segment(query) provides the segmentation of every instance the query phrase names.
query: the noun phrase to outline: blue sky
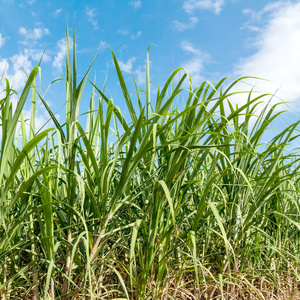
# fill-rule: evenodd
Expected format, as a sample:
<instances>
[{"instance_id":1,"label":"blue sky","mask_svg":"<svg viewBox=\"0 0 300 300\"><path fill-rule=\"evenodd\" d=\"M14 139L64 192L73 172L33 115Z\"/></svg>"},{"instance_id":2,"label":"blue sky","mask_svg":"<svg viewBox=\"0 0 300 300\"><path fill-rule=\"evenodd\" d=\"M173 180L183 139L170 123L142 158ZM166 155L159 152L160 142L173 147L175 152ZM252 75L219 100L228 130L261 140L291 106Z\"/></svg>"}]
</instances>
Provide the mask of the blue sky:
<instances>
[{"instance_id":1,"label":"blue sky","mask_svg":"<svg viewBox=\"0 0 300 300\"><path fill-rule=\"evenodd\" d=\"M118 59L126 80L131 83L131 70L136 77L139 86L143 87L145 80L145 62L148 45L153 44L150 51L151 73L154 87L159 85L170 75L172 68L185 67L198 85L204 80L216 82L225 77L256 76L268 79L273 82L254 82L260 91L273 93L279 87L278 96L289 102L292 110L299 112L300 90L300 1L234 0L123 0L82 1L0 0L0 74L6 69L5 77L9 79L15 89L21 89L25 81L22 68L27 72L37 64L43 51L47 46L42 65L42 84L46 88L52 80L64 76L64 67L66 50L65 43L65 34L67 19L72 34L72 26L75 21L78 62L78 74L83 75L92 61L95 55L99 53L89 78L96 76L96 83L100 88L108 74L107 91L121 109L125 109L117 81L110 51L106 44L112 47ZM52 109L63 115L64 109L58 111L64 101L63 83L56 83L46 95L46 99L50 104ZM49 118L40 105L40 124ZM86 110L88 99L84 99L82 112ZM132 93L135 88L129 84Z\"/></svg>"}]
</instances>

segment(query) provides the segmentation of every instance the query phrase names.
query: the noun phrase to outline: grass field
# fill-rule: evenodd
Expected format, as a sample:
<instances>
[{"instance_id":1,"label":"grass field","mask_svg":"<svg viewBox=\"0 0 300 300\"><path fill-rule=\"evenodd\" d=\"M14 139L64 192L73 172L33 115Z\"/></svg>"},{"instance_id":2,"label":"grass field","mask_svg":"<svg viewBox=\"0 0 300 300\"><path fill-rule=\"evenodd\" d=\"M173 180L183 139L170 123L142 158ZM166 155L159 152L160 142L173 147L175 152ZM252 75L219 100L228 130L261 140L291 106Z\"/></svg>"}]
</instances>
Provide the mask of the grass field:
<instances>
[{"instance_id":1,"label":"grass field","mask_svg":"<svg viewBox=\"0 0 300 300\"><path fill-rule=\"evenodd\" d=\"M77 73L75 41L72 58L68 47L66 63L66 108L65 123L59 123L37 86L39 67L33 69L18 99L16 109L12 108L12 98L15 94L7 80L1 78L6 87L1 94L0 128L1 132L0 169L1 200L0 205L0 299L9 299L298 299L300 241L299 158L297 150L290 150L298 134L298 122L292 123L268 139L267 129L283 113L269 103L272 95L258 95L248 92L248 101L237 106L229 99L240 96L235 87L243 79L232 81L224 79L214 85L205 81L196 89L189 88L190 76L181 69L176 69L154 95L150 86L149 52L147 56L146 85L140 89L136 86L134 95L130 95L114 53L112 57L127 107L127 119L107 95L104 84L100 86L88 79L90 67L79 83ZM35 121L37 102L42 102L55 127L36 132ZM81 97L87 84L93 88L85 124L79 122ZM29 130L23 115L25 101L32 101Z\"/></svg>"}]
</instances>

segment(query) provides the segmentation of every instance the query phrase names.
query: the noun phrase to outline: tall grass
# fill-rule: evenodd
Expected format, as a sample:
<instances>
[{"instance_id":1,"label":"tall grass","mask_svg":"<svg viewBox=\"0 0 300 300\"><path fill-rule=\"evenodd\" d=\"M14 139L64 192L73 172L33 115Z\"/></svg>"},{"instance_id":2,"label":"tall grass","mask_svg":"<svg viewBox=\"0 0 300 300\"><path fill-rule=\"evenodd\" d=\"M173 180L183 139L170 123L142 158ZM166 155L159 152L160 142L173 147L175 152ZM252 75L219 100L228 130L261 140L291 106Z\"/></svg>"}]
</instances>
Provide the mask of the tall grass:
<instances>
[{"instance_id":1,"label":"tall grass","mask_svg":"<svg viewBox=\"0 0 300 300\"><path fill-rule=\"evenodd\" d=\"M0 102L1 118L0 182L1 186L0 219L0 299L272 299L286 299L296 293L298 281L300 229L299 184L299 157L297 151L287 151L287 147L298 137L298 122L293 123L266 142L266 132L281 113L267 102L272 96L248 94L248 102L234 107L230 99L240 94L234 88L243 78L227 84L226 78L214 85L206 81L193 90L190 75L182 69L175 70L155 95L151 92L148 48L145 89L138 89L134 80L134 97L129 93L115 54L111 51L118 78L130 117L126 118L106 93L105 83L100 87L88 79L91 65L81 81L77 82L75 36L73 46L73 59L71 59L67 32L66 84L66 124L60 124L37 88L36 82L39 66L32 70L13 110L11 97L16 94L6 79ZM36 101L43 103L55 127L37 132L35 128ZM85 125L79 122L79 107L86 83L93 88ZM22 110L31 94L32 111L28 133ZM176 105L185 98L184 104Z\"/></svg>"}]
</instances>

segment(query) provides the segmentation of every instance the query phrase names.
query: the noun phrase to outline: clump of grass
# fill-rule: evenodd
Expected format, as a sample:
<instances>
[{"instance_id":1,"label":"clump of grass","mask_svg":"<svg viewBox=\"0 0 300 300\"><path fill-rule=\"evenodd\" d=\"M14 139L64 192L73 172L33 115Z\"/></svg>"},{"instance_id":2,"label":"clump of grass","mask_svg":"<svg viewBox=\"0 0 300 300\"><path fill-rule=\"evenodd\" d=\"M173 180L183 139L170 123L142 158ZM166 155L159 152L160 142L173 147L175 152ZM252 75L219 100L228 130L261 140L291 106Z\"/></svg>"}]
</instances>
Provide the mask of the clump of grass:
<instances>
[{"instance_id":1,"label":"clump of grass","mask_svg":"<svg viewBox=\"0 0 300 300\"><path fill-rule=\"evenodd\" d=\"M192 80L190 76L181 69L174 70L163 87L158 89L155 98L150 93L149 51L147 56L146 87L142 91L135 86L136 109L113 51L112 56L119 81L130 117L126 119L105 92L105 88L89 81L88 77L91 66L81 81L77 84L75 35L72 62L67 34L66 85L66 124L59 122L36 87L36 78L40 67L33 69L19 98L16 110L12 109L11 96L15 93L7 82L0 101L1 133L0 170L1 197L0 214L0 299L117 299L289 299L297 298L299 277L299 169L298 152L285 150L297 137L298 120L266 143L266 132L279 115L275 107L267 104L268 95L254 96L250 91L247 103L234 107L230 99L237 94L233 88L244 78L234 81L224 90L225 78L215 85L205 81L195 89L183 87ZM41 101L47 110L56 128L35 132L36 101ZM93 87L86 124L79 123L79 108L86 82ZM31 91L32 109L29 134L27 134L22 110ZM184 94L187 98L184 105L175 105ZM18 123L23 140L18 141Z\"/></svg>"}]
</instances>

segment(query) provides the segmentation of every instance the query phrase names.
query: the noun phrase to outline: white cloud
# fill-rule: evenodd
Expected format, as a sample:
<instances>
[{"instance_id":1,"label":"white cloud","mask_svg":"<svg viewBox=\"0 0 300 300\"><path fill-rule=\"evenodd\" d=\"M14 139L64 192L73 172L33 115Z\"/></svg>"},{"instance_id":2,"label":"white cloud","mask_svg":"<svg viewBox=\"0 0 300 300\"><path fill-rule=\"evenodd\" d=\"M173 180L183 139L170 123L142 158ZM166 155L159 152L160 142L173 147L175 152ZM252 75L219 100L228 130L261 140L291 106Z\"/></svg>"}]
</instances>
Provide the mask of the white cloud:
<instances>
[{"instance_id":1,"label":"white cloud","mask_svg":"<svg viewBox=\"0 0 300 300\"><path fill-rule=\"evenodd\" d=\"M144 65L140 65L134 69L133 64L136 60L136 57L130 57L127 62L123 62L118 60L119 65L121 70L126 73L128 74L132 74L133 73L135 80L138 85L142 85L145 84L146 80L146 60ZM127 48L127 46L125 45L120 48ZM150 61L149 62L150 67L152 63L151 61Z\"/></svg>"},{"instance_id":2,"label":"white cloud","mask_svg":"<svg viewBox=\"0 0 300 300\"><path fill-rule=\"evenodd\" d=\"M106 42L105 42L101 40L99 46L98 45L98 50L102 50L101 51L105 49L106 47L107 49L107 45Z\"/></svg>"},{"instance_id":3,"label":"white cloud","mask_svg":"<svg viewBox=\"0 0 300 300\"><path fill-rule=\"evenodd\" d=\"M41 27L37 27L31 30L29 28L29 30L24 27L20 27L19 29L19 33L24 36L25 40L21 42L22 44L27 45L31 44L40 39L45 35L47 35L50 33L48 29L46 28Z\"/></svg>"},{"instance_id":4,"label":"white cloud","mask_svg":"<svg viewBox=\"0 0 300 300\"><path fill-rule=\"evenodd\" d=\"M0 49L5 43L5 39L7 39L3 37L1 33L0 34Z\"/></svg>"},{"instance_id":5,"label":"white cloud","mask_svg":"<svg viewBox=\"0 0 300 300\"><path fill-rule=\"evenodd\" d=\"M142 31L137 31L137 33L135 34L131 34L130 37L130 38L134 40L135 39L139 38L142 34ZM124 36L129 35L130 33L128 30L124 29L119 29L118 32L118 34L120 34Z\"/></svg>"},{"instance_id":6,"label":"white cloud","mask_svg":"<svg viewBox=\"0 0 300 300\"><path fill-rule=\"evenodd\" d=\"M201 51L199 49L195 48L195 46L191 43L187 41L182 41L180 45L183 50L187 53L191 53L197 56L200 56L201 55Z\"/></svg>"},{"instance_id":7,"label":"white cloud","mask_svg":"<svg viewBox=\"0 0 300 300\"><path fill-rule=\"evenodd\" d=\"M35 3L37 1L35 0L29 0L27 1L29 5L31 5Z\"/></svg>"},{"instance_id":8,"label":"white cloud","mask_svg":"<svg viewBox=\"0 0 300 300\"><path fill-rule=\"evenodd\" d=\"M182 67L186 69L191 76L193 81L195 82L197 86L203 81L203 76L201 75L201 71L202 73L204 67L204 63L203 58L199 56L189 60L183 63Z\"/></svg>"},{"instance_id":9,"label":"white cloud","mask_svg":"<svg viewBox=\"0 0 300 300\"><path fill-rule=\"evenodd\" d=\"M200 82L204 80L203 79L202 72L204 68L204 64L209 60L209 55L196 48L193 44L187 41L182 41L180 45L183 51L188 55L192 55L192 58L190 58L184 62L182 63L182 67L186 69L192 77L192 79L196 84L200 84Z\"/></svg>"},{"instance_id":10,"label":"white cloud","mask_svg":"<svg viewBox=\"0 0 300 300\"><path fill-rule=\"evenodd\" d=\"M121 62L123 61L118 61L119 65L121 70L126 73L130 73L131 75L132 69L132 64L136 59L137 58L133 57L131 58L126 62L128 63Z\"/></svg>"},{"instance_id":11,"label":"white cloud","mask_svg":"<svg viewBox=\"0 0 300 300\"><path fill-rule=\"evenodd\" d=\"M125 43L124 46L123 44L119 50L120 53L124 50L128 48L128 47Z\"/></svg>"},{"instance_id":12,"label":"white cloud","mask_svg":"<svg viewBox=\"0 0 300 300\"><path fill-rule=\"evenodd\" d=\"M204 9L213 11L216 14L220 14L220 13L225 2L225 0L185 0L183 4L183 8L188 14L192 14L197 10L204 10Z\"/></svg>"},{"instance_id":13,"label":"white cloud","mask_svg":"<svg viewBox=\"0 0 300 300\"><path fill-rule=\"evenodd\" d=\"M1 59L0 60L0 74L2 75L5 70L7 70L8 66L9 68L9 63L7 59L5 58Z\"/></svg>"},{"instance_id":14,"label":"white cloud","mask_svg":"<svg viewBox=\"0 0 300 300\"><path fill-rule=\"evenodd\" d=\"M139 31L135 34L131 34L130 38L132 39L136 39L140 37L142 35L142 31Z\"/></svg>"},{"instance_id":15,"label":"white cloud","mask_svg":"<svg viewBox=\"0 0 300 300\"><path fill-rule=\"evenodd\" d=\"M61 8L56 10L55 11L53 14L54 17L58 17L62 11L64 9Z\"/></svg>"},{"instance_id":16,"label":"white cloud","mask_svg":"<svg viewBox=\"0 0 300 300\"><path fill-rule=\"evenodd\" d=\"M10 83L10 84L14 89L19 90L23 88L27 80L27 76L31 72L33 67L39 62L42 56L43 51L38 49L29 49L25 48L19 53L12 56L8 58L0 58L0 74L4 73L4 77L6 77ZM45 53L43 57L43 62L50 62L50 57ZM4 82L0 82L0 90L2 90Z\"/></svg>"},{"instance_id":17,"label":"white cloud","mask_svg":"<svg viewBox=\"0 0 300 300\"><path fill-rule=\"evenodd\" d=\"M4 73L4 77L8 79L11 88L17 91L17 92L23 89L27 80L28 76L32 70L33 66L36 65L33 61L39 61L43 51L36 49L29 49L25 48L19 53L12 56L8 58L0 58L0 74ZM37 107L37 111L35 119L35 127L36 131L40 129L49 119L49 116L45 109L39 101ZM23 111L24 118L26 122L26 133L28 137L29 131L29 127L31 114L31 110L25 109ZM18 96L14 94L10 97L12 104L13 110L15 110L18 100ZM0 89L2 92L5 87L5 83L3 80L0 84ZM53 126L53 122L49 122L43 129L48 128ZM43 59L49 61L50 59L46 54ZM19 123L17 130L17 133L20 126ZM1 138L1 131L0 133L0 140Z\"/></svg>"},{"instance_id":18,"label":"white cloud","mask_svg":"<svg viewBox=\"0 0 300 300\"><path fill-rule=\"evenodd\" d=\"M131 1L130 0L129 5L134 6L132 7L136 10L141 8L142 6L142 2L139 0L137 1Z\"/></svg>"},{"instance_id":19,"label":"white cloud","mask_svg":"<svg viewBox=\"0 0 300 300\"><path fill-rule=\"evenodd\" d=\"M28 74L29 74L32 68L32 64L30 60L30 57L28 53L20 53L12 56L11 58L7 59L4 58L0 60L0 73L2 74L5 69L5 74L4 76L9 80L10 84L14 89L18 90L24 87L27 77L24 71Z\"/></svg>"},{"instance_id":20,"label":"white cloud","mask_svg":"<svg viewBox=\"0 0 300 300\"><path fill-rule=\"evenodd\" d=\"M98 20L96 18L98 14L96 11L96 8L90 9L89 8L87 5L85 9L86 13L87 17L88 17L88 21L93 25L94 29L94 30L98 29Z\"/></svg>"},{"instance_id":21,"label":"white cloud","mask_svg":"<svg viewBox=\"0 0 300 300\"><path fill-rule=\"evenodd\" d=\"M278 10L283 7L287 3L282 1L278 1L271 3L267 4L264 8L259 11L255 11L251 9L245 9L241 12L244 12L242 13L249 16L249 20L240 28L242 29L248 29L252 31L259 31L264 24L265 26L269 19L269 14L274 12Z\"/></svg>"},{"instance_id":22,"label":"white cloud","mask_svg":"<svg viewBox=\"0 0 300 300\"><path fill-rule=\"evenodd\" d=\"M139 66L134 72L135 79L138 85L141 85L145 83L146 81L146 67Z\"/></svg>"},{"instance_id":23,"label":"white cloud","mask_svg":"<svg viewBox=\"0 0 300 300\"><path fill-rule=\"evenodd\" d=\"M27 79L27 75L32 71L33 66L37 65L36 61L38 63L43 55L43 62L50 62L50 57L46 54L41 50L37 49L29 49L25 48L19 53L12 56L8 58L4 58L0 59L0 74L4 73L4 77L6 77L10 83L10 84L14 89L18 90L23 88ZM0 90L2 90L4 82L0 82Z\"/></svg>"},{"instance_id":24,"label":"white cloud","mask_svg":"<svg viewBox=\"0 0 300 300\"><path fill-rule=\"evenodd\" d=\"M52 65L54 69L55 73L61 75L63 70L64 61L66 56L67 50L66 42L66 38L63 38L58 41L56 46L57 50L56 55L52 64ZM73 46L73 39L69 37L69 46L71 50Z\"/></svg>"},{"instance_id":25,"label":"white cloud","mask_svg":"<svg viewBox=\"0 0 300 300\"><path fill-rule=\"evenodd\" d=\"M198 22L198 18L196 17L190 17L189 22L187 23L180 22L177 20L173 21L173 23L175 27L178 31L183 31L185 30L194 28L197 24Z\"/></svg>"},{"instance_id":26,"label":"white cloud","mask_svg":"<svg viewBox=\"0 0 300 300\"><path fill-rule=\"evenodd\" d=\"M57 47L56 45L57 51L57 53L52 64L56 72L56 73L61 74L63 70L63 64L66 54L67 50L66 45L66 40L67 39L63 38L57 42Z\"/></svg>"},{"instance_id":27,"label":"white cloud","mask_svg":"<svg viewBox=\"0 0 300 300\"><path fill-rule=\"evenodd\" d=\"M273 81L271 82L251 80L251 83L256 84L258 91L273 93L280 87L276 95L285 101L300 101L300 50L300 3L282 2L278 2L276 7L274 5L272 11L266 25L258 32L255 45L257 48L254 54L246 58L242 59L236 67L235 72L236 76L255 76L266 79Z\"/></svg>"},{"instance_id":28,"label":"white cloud","mask_svg":"<svg viewBox=\"0 0 300 300\"><path fill-rule=\"evenodd\" d=\"M129 34L129 31L125 29L120 29L119 28L118 33L124 36Z\"/></svg>"},{"instance_id":29,"label":"white cloud","mask_svg":"<svg viewBox=\"0 0 300 300\"><path fill-rule=\"evenodd\" d=\"M24 51L25 55L29 56L34 61L39 62L42 57L42 62L47 62L51 61L51 59L49 55L42 50L38 49L24 49Z\"/></svg>"}]
</instances>

